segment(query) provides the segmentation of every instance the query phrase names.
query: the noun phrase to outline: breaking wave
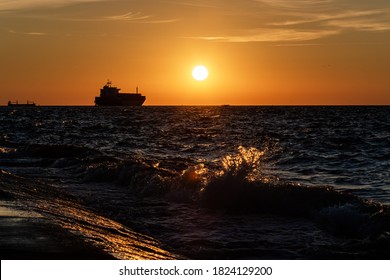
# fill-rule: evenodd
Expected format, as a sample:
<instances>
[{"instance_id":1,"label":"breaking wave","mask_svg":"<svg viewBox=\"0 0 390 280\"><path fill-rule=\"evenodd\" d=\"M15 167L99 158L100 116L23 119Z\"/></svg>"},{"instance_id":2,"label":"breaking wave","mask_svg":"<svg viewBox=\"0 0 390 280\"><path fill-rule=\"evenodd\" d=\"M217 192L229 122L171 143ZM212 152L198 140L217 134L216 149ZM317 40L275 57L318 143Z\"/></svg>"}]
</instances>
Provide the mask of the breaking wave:
<instances>
[{"instance_id":1,"label":"breaking wave","mask_svg":"<svg viewBox=\"0 0 390 280\"><path fill-rule=\"evenodd\" d=\"M310 218L318 222L325 227L336 234L352 236L387 236L390 231L389 212L386 206L363 200L349 193L337 191L332 186L310 187L283 181L276 177L267 175L263 172L264 168L263 158L267 151L250 148L239 147L236 154L225 156L217 166L208 166L204 163L192 165L181 171L159 167L159 163L151 162L141 159L131 159L119 162L113 161L100 162L87 167L84 178L84 182L114 182L128 187L135 196L142 196L163 197L173 202L188 203L193 203L202 207L239 213L258 213Z\"/></svg>"}]
</instances>

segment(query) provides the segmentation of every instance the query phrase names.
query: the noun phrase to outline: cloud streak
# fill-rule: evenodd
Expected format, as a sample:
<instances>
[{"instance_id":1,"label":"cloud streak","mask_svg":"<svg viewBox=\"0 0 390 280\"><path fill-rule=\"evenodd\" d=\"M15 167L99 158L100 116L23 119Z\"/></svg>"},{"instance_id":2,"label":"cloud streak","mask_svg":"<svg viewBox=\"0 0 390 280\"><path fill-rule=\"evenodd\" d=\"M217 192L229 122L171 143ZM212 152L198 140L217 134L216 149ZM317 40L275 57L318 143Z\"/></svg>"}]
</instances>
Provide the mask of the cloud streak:
<instances>
[{"instance_id":1,"label":"cloud streak","mask_svg":"<svg viewBox=\"0 0 390 280\"><path fill-rule=\"evenodd\" d=\"M284 22L278 22L272 23L269 25L282 26L289 26L310 23L317 23L326 22L332 20L341 20L355 18L362 18L380 15L385 13L382 11L377 10L365 11L351 11L347 11L336 13L332 13L324 14L326 13L315 14L297 13L293 16L302 18L304 19L286 21Z\"/></svg>"},{"instance_id":2,"label":"cloud streak","mask_svg":"<svg viewBox=\"0 0 390 280\"><path fill-rule=\"evenodd\" d=\"M197 37L197 39L200 39L212 41L227 42L236 43L259 42L301 42L306 41L313 40L325 37L339 34L339 32L330 30L316 31L303 31L287 29L256 29L251 31L244 35L224 36Z\"/></svg>"},{"instance_id":3,"label":"cloud streak","mask_svg":"<svg viewBox=\"0 0 390 280\"><path fill-rule=\"evenodd\" d=\"M198 39L222 42L297 42L312 41L337 35L350 32L369 32L390 31L390 4L376 6L375 3L368 4L361 1L343 0L338 1L330 0L253 0L252 3L258 3L257 9L253 9L253 5L248 5L252 10L247 12L252 18L252 27L247 27L232 31L226 31L222 34L212 34L208 36L199 36Z\"/></svg>"},{"instance_id":4,"label":"cloud streak","mask_svg":"<svg viewBox=\"0 0 390 280\"><path fill-rule=\"evenodd\" d=\"M95 19L95 20L100 21L130 21L140 23L170 23L178 21L180 19L158 19L152 15L144 15L140 12L128 12L124 14L110 16L106 16Z\"/></svg>"},{"instance_id":5,"label":"cloud streak","mask_svg":"<svg viewBox=\"0 0 390 280\"><path fill-rule=\"evenodd\" d=\"M58 7L70 5L78 3L88 3L106 1L104 0L0 0L0 11L6 11L19 10L35 8L46 7Z\"/></svg>"},{"instance_id":6,"label":"cloud streak","mask_svg":"<svg viewBox=\"0 0 390 280\"><path fill-rule=\"evenodd\" d=\"M105 2L110 2L107 0L37 0L24 0L16 1L0 0L0 12L9 17L16 18L23 18L28 19L56 21L91 22L129 22L151 24L160 24L176 22L180 20L180 17L173 18L166 17L134 11L128 11L124 13L115 14L114 12L106 11L101 8L99 9L91 6L91 11L85 9L81 12L71 13L64 13L59 10L53 10L74 4ZM129 5L124 5L121 10L128 8ZM45 10L35 10L39 8L45 8Z\"/></svg>"},{"instance_id":7,"label":"cloud streak","mask_svg":"<svg viewBox=\"0 0 390 280\"><path fill-rule=\"evenodd\" d=\"M301 9L306 8L312 10L316 8L320 8L336 2L337 1L331 0L254 0L254 1L266 4L272 7L275 7L287 9Z\"/></svg>"},{"instance_id":8,"label":"cloud streak","mask_svg":"<svg viewBox=\"0 0 390 280\"><path fill-rule=\"evenodd\" d=\"M10 33L15 34L27 35L32 36L44 36L48 35L48 33L40 32L18 32L14 30L9 29L5 29Z\"/></svg>"},{"instance_id":9,"label":"cloud streak","mask_svg":"<svg viewBox=\"0 0 390 280\"><path fill-rule=\"evenodd\" d=\"M380 32L390 31L390 3L384 0L373 1L355 0L213 0L157 0L153 1L73 0L0 0L0 10L14 18L21 18L40 19L49 21L102 22L145 24L164 24L180 22L180 27L173 30L184 32L179 37L221 42L285 42L290 44L297 43L318 43L318 40L346 33L357 32ZM91 2L91 5L84 5L59 9L34 10L37 8L55 8ZM167 36L171 31L167 29Z\"/></svg>"},{"instance_id":10,"label":"cloud streak","mask_svg":"<svg viewBox=\"0 0 390 280\"><path fill-rule=\"evenodd\" d=\"M106 20L121 21L138 21L148 19L152 16L147 15L143 15L139 12L136 13L132 12L127 12L127 13L119 15L109 16L102 18L102 20Z\"/></svg>"},{"instance_id":11,"label":"cloud streak","mask_svg":"<svg viewBox=\"0 0 390 280\"><path fill-rule=\"evenodd\" d=\"M61 21L86 22L131 22L141 24L158 24L171 23L176 22L180 20L179 18L165 19L160 19L152 15L144 15L139 12L128 12L128 13L116 15L104 16L99 16L69 17L47 16L42 16L38 17L47 19L51 18L52 20Z\"/></svg>"}]
</instances>

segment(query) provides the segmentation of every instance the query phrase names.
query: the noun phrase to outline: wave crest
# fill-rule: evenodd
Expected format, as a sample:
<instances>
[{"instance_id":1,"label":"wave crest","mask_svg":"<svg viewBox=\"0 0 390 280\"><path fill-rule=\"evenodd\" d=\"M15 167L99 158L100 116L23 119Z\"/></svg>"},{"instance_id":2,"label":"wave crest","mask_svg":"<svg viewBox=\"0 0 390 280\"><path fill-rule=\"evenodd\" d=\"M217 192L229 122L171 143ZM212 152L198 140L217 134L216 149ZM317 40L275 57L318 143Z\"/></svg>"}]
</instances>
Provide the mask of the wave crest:
<instances>
[{"instance_id":1,"label":"wave crest","mask_svg":"<svg viewBox=\"0 0 390 280\"><path fill-rule=\"evenodd\" d=\"M111 181L128 186L134 195L163 197L171 201L183 203L195 203L202 207L227 211L281 215L286 216L304 217L317 220L326 227L331 227L336 233L355 234L359 235L364 232L375 235L390 231L389 222L385 222L389 215L387 207L378 204L367 202L349 193L337 191L331 186L306 186L282 181L275 177L268 177L263 174L264 168L263 158L267 151L250 148L239 147L237 154L224 156L216 167L203 164L190 165L181 172L162 168L158 164L139 159L133 159L121 162L102 163L88 167L85 181ZM339 227L344 224L345 228Z\"/></svg>"},{"instance_id":2,"label":"wave crest","mask_svg":"<svg viewBox=\"0 0 390 280\"><path fill-rule=\"evenodd\" d=\"M253 147L247 149L242 146L238 146L238 153L235 155L228 155L223 158L221 162L222 168L221 172L219 172L219 176L225 176L234 177L245 180L251 181L255 181L261 179L261 160L267 150L261 151Z\"/></svg>"}]
</instances>

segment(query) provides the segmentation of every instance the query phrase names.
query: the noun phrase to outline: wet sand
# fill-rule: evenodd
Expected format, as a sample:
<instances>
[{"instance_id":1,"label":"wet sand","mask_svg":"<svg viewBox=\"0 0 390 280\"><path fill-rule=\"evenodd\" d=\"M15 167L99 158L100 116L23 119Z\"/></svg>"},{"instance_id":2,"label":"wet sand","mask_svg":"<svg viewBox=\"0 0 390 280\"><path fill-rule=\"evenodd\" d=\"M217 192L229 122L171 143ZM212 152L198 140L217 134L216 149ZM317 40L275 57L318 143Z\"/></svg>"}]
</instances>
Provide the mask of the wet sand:
<instances>
[{"instance_id":1,"label":"wet sand","mask_svg":"<svg viewBox=\"0 0 390 280\"><path fill-rule=\"evenodd\" d=\"M81 239L65 230L51 223L48 219L33 211L21 210L22 206L15 201L8 201L0 200L0 259L5 260L82 260L86 259L91 260L95 260L114 259L114 257L88 244Z\"/></svg>"},{"instance_id":2,"label":"wet sand","mask_svg":"<svg viewBox=\"0 0 390 280\"><path fill-rule=\"evenodd\" d=\"M176 259L180 257L163 249L160 242L150 237L136 232L114 221L96 214L77 199L53 186L35 180L12 175L0 170L0 258L4 260L81 260L122 259Z\"/></svg>"}]
</instances>

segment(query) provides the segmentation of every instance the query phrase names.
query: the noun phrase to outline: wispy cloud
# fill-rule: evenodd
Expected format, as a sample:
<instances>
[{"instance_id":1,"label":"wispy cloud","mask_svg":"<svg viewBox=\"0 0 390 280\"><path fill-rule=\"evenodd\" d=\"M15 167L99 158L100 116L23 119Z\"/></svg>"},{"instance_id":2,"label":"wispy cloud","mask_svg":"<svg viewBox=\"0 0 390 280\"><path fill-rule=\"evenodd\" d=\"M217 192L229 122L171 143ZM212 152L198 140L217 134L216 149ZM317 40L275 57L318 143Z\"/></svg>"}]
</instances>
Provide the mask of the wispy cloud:
<instances>
[{"instance_id":1,"label":"wispy cloud","mask_svg":"<svg viewBox=\"0 0 390 280\"><path fill-rule=\"evenodd\" d=\"M242 35L226 36L220 36L198 37L196 38L200 39L212 41L229 42L235 42L239 43L248 42L299 42L313 40L329 36L338 34L338 31L333 30L311 31L304 31L288 29L255 29Z\"/></svg>"},{"instance_id":2,"label":"wispy cloud","mask_svg":"<svg viewBox=\"0 0 390 280\"><path fill-rule=\"evenodd\" d=\"M372 32L390 30L390 7L389 9L379 10L358 11L354 11L343 14L337 17L329 17L324 24L334 27L342 29L351 29L359 31L367 31L365 32L374 31Z\"/></svg>"},{"instance_id":3,"label":"wispy cloud","mask_svg":"<svg viewBox=\"0 0 390 280\"><path fill-rule=\"evenodd\" d=\"M374 22L369 20L365 21L357 20L335 20L327 22L329 26L333 26L344 29L351 29L360 31L364 31L368 32L373 31L385 31L390 30L390 21L389 23L383 22Z\"/></svg>"},{"instance_id":4,"label":"wispy cloud","mask_svg":"<svg viewBox=\"0 0 390 280\"><path fill-rule=\"evenodd\" d=\"M58 7L65 6L77 3L99 2L105 0L0 0L0 11L18 10L42 7Z\"/></svg>"},{"instance_id":5,"label":"wispy cloud","mask_svg":"<svg viewBox=\"0 0 390 280\"><path fill-rule=\"evenodd\" d=\"M128 13L118 15L106 16L94 19L100 21L131 21L139 23L168 23L175 22L179 20L178 18L168 19L159 19L156 17L152 15L145 15L140 12L126 12Z\"/></svg>"},{"instance_id":6,"label":"wispy cloud","mask_svg":"<svg viewBox=\"0 0 390 280\"><path fill-rule=\"evenodd\" d=\"M5 29L10 33L15 34L27 35L32 36L43 36L48 35L48 33L40 32L22 32L9 29Z\"/></svg>"},{"instance_id":7,"label":"wispy cloud","mask_svg":"<svg viewBox=\"0 0 390 280\"><path fill-rule=\"evenodd\" d=\"M348 0L253 0L252 3L257 3L259 6L247 5L251 10L246 14L253 18L245 21L251 23L251 27L248 23L244 28L212 34L208 36L199 36L198 39L225 42L302 42L314 43L312 41L340 34L354 31L367 32L374 32L390 30L390 3L384 5L383 2L379 4Z\"/></svg>"},{"instance_id":8,"label":"wispy cloud","mask_svg":"<svg viewBox=\"0 0 390 280\"><path fill-rule=\"evenodd\" d=\"M173 19L165 18L158 18L152 15L144 15L138 12L129 12L127 13L118 15L100 16L90 16L66 17L50 16L46 15L42 18L48 19L51 18L52 20L59 21L87 22L130 22L142 24L142 23L147 24L158 24L171 23L176 22L180 20L180 18L171 18Z\"/></svg>"},{"instance_id":9,"label":"wispy cloud","mask_svg":"<svg viewBox=\"0 0 390 280\"><path fill-rule=\"evenodd\" d=\"M310 24L311 27L316 29L327 28L339 29L340 33L344 29L353 29L359 31L381 31L390 29L390 3L386 6L377 7L375 3L362 5L359 1L344 0L340 1L326 0L297 0L293 1L281 0L274 1L268 0L255 0L269 5L278 6L284 8L279 12L284 14L289 19L285 21L273 22L268 24L275 26L281 26L297 28L301 25L306 27Z\"/></svg>"},{"instance_id":10,"label":"wispy cloud","mask_svg":"<svg viewBox=\"0 0 390 280\"><path fill-rule=\"evenodd\" d=\"M332 20L341 20L355 18L364 18L384 14L384 12L380 10L358 11L350 10L352 11L347 11L327 13L292 13L290 14L296 17L301 19L270 23L270 25L281 26L288 26L304 24L309 23L319 23L326 22Z\"/></svg>"},{"instance_id":11,"label":"wispy cloud","mask_svg":"<svg viewBox=\"0 0 390 280\"><path fill-rule=\"evenodd\" d=\"M143 15L139 12L126 12L128 13L118 15L108 16L102 18L100 19L105 20L124 21L131 21L138 20L136 21L148 19L152 16L148 15Z\"/></svg>"},{"instance_id":12,"label":"wispy cloud","mask_svg":"<svg viewBox=\"0 0 390 280\"><path fill-rule=\"evenodd\" d=\"M184 1L180 0L182 1L167 1L167 3L184 6L200 8L217 8L218 6L212 3L216 1L205 0L189 1Z\"/></svg>"},{"instance_id":13,"label":"wispy cloud","mask_svg":"<svg viewBox=\"0 0 390 280\"><path fill-rule=\"evenodd\" d=\"M26 33L22 33L26 35L38 36L42 36L49 35L47 33L39 32L28 32Z\"/></svg>"},{"instance_id":14,"label":"wispy cloud","mask_svg":"<svg viewBox=\"0 0 390 280\"><path fill-rule=\"evenodd\" d=\"M37 12L34 8L56 8L78 3L109 2L109 0L71 0L67 1L63 0L24 0L16 1L0 0L0 12L2 11L10 16L14 18L20 18L39 19L55 21L91 22L132 22L137 23L160 24L176 22L181 19L177 17L173 18L150 14L146 14L138 11L127 11L123 13L113 14L113 11L106 11L101 9L92 9L93 13L87 10L81 12L65 13L58 10L44 9L46 10ZM124 5L124 7L128 7L130 5ZM20 11L24 11L21 14Z\"/></svg>"},{"instance_id":15,"label":"wispy cloud","mask_svg":"<svg viewBox=\"0 0 390 280\"><path fill-rule=\"evenodd\" d=\"M92 0L0 0L0 11L9 12L9 16L15 18L19 17L52 21L132 23L137 24L166 24L180 21L181 26L171 33L183 32L182 37L221 42L279 42L289 44L317 44L318 40L349 32L383 32L390 31L390 2L386 0L369 1L359 0L215 0L152 0L136 1ZM34 10L39 7L53 8L84 3L92 4L57 9ZM94 5L93 2L101 2Z\"/></svg>"},{"instance_id":16,"label":"wispy cloud","mask_svg":"<svg viewBox=\"0 0 390 280\"><path fill-rule=\"evenodd\" d=\"M306 7L307 9L309 6L311 10L314 7L319 7L333 3L337 1L333 0L255 0L255 1L267 4L271 6L277 7L288 8L288 9L297 8L301 9Z\"/></svg>"}]
</instances>

